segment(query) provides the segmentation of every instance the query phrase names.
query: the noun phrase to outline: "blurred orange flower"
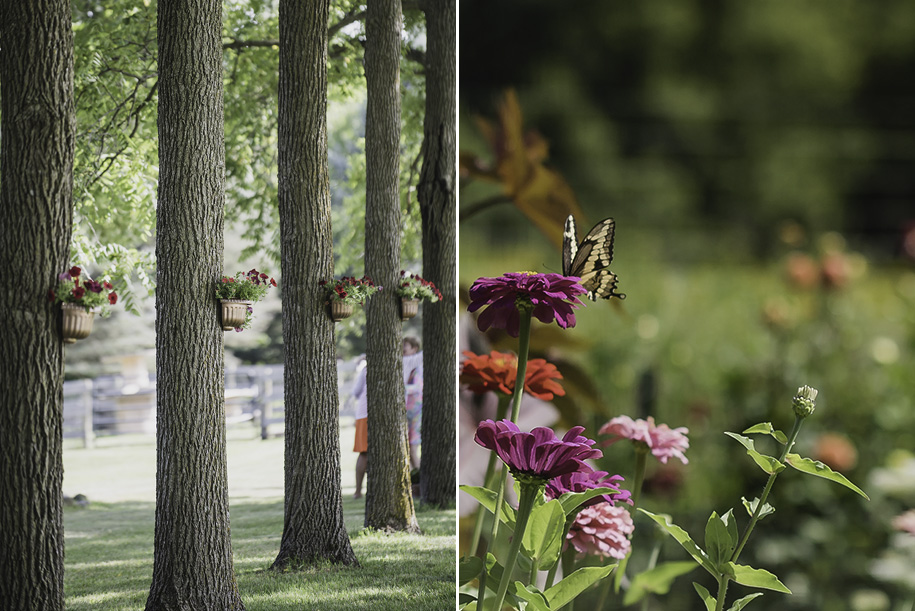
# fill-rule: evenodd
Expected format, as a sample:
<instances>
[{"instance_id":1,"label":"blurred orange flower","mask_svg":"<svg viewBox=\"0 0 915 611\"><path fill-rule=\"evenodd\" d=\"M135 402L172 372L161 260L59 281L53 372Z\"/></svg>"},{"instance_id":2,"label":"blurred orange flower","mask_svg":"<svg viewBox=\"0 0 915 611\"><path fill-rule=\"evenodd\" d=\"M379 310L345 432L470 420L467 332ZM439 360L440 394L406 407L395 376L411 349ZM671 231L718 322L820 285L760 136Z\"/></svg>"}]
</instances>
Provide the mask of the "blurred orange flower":
<instances>
[{"instance_id":1,"label":"blurred orange flower","mask_svg":"<svg viewBox=\"0 0 915 611\"><path fill-rule=\"evenodd\" d=\"M856 448L846 436L838 433L824 433L817 441L814 450L814 457L836 471L847 472L856 466L858 455Z\"/></svg>"},{"instance_id":2,"label":"blurred orange flower","mask_svg":"<svg viewBox=\"0 0 915 611\"><path fill-rule=\"evenodd\" d=\"M492 391L509 395L513 393L517 371L517 355L493 351L486 355L478 355L470 351L464 351L463 354L466 358L461 365L460 382L468 385L469 390L478 394ZM552 400L554 395L563 396L566 392L556 380L563 378L556 367L543 359L529 359L527 366L524 390L533 397L544 400Z\"/></svg>"}]
</instances>

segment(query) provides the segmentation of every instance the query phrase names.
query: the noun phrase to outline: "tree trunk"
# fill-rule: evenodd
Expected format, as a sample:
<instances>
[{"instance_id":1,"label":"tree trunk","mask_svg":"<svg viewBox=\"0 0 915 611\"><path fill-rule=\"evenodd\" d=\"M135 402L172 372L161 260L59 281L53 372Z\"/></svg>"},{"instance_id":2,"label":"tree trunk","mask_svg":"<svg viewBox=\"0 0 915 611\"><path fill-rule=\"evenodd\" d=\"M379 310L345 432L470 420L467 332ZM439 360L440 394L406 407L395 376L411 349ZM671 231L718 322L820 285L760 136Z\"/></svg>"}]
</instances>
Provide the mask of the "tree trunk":
<instances>
[{"instance_id":1,"label":"tree trunk","mask_svg":"<svg viewBox=\"0 0 915 611\"><path fill-rule=\"evenodd\" d=\"M427 43L426 102L424 123L423 162L418 191L422 221L423 277L436 285L443 294L442 301L424 304L423 320L424 352L424 385L421 438L426 449L422 457L420 488L422 501L439 507L453 506L455 502L456 470L455 416L456 394L454 381L457 374L455 347L456 202L455 183L456 121L456 5L455 0L440 0L425 3Z\"/></svg>"},{"instance_id":2,"label":"tree trunk","mask_svg":"<svg viewBox=\"0 0 915 611\"><path fill-rule=\"evenodd\" d=\"M157 216L156 346L157 350L157 493L153 578L146 610L244 610L234 577L229 529L224 394L223 332L219 323L214 288L223 271L224 163L221 26L221 3L214 0L160 0L158 7L159 80L159 182Z\"/></svg>"},{"instance_id":3,"label":"tree trunk","mask_svg":"<svg viewBox=\"0 0 915 611\"><path fill-rule=\"evenodd\" d=\"M327 314L320 280L333 277L333 252L327 148L327 26L330 0L308 3L293 0L280 1L279 128L279 207L281 236L283 320L285 355L285 482L284 529L280 550L273 566L276 570L299 564L326 561L347 565L358 565L345 528L342 505L339 435L339 411L334 324Z\"/></svg>"},{"instance_id":4,"label":"tree trunk","mask_svg":"<svg viewBox=\"0 0 915 611\"><path fill-rule=\"evenodd\" d=\"M400 147L400 80L399 73L401 18L401 0L371 0L367 3L365 69L367 83L365 265L366 274L385 289L368 300L366 307L367 323L368 471L365 526L381 530L418 531L411 490L403 369L402 336L398 297L393 290L399 277L400 251L399 163Z\"/></svg>"},{"instance_id":5,"label":"tree trunk","mask_svg":"<svg viewBox=\"0 0 915 611\"><path fill-rule=\"evenodd\" d=\"M9 319L0 327L0 476L0 607L6 610L58 611L64 608L63 575L64 543L62 517L62 420L63 346L60 335L59 308L49 302L48 291L56 286L57 276L68 267L71 232L75 117L73 97L73 42L69 2L45 0L30 2L0 2L0 81L2 88L0 118L0 268L10 284L0 298Z\"/></svg>"}]
</instances>

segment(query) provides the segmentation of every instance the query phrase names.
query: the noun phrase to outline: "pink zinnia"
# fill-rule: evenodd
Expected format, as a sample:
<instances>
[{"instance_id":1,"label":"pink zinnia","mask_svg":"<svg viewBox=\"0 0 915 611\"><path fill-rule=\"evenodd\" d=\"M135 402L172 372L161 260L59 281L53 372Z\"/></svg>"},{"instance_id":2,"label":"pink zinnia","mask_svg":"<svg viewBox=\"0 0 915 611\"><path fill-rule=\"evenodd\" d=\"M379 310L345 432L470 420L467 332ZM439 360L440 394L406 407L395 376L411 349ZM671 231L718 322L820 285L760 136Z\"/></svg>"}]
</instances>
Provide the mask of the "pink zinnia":
<instances>
[{"instance_id":1,"label":"pink zinnia","mask_svg":"<svg viewBox=\"0 0 915 611\"><path fill-rule=\"evenodd\" d=\"M577 471L552 479L546 484L545 491L547 498L552 499L559 498L562 494L584 492L592 489L605 487L614 489L616 492L595 497L585 502L586 506L607 502L611 504L618 501L633 504L630 491L621 489L619 484L625 479L619 475L610 476L607 472L601 471L585 472Z\"/></svg>"},{"instance_id":2,"label":"pink zinnia","mask_svg":"<svg viewBox=\"0 0 915 611\"><path fill-rule=\"evenodd\" d=\"M469 292L471 301L468 311L473 312L483 307L488 306L479 316L477 323L480 330L484 331L491 327L505 329L507 333L513 337L518 337L520 330L520 316L517 304L519 299L527 300L533 307L532 315L542 322L548 324L554 321L562 328L575 327L575 319L573 309L583 304L577 297L587 292L575 279L552 273L545 274L533 273L507 273L497 278L479 278L472 285Z\"/></svg>"},{"instance_id":3,"label":"pink zinnia","mask_svg":"<svg viewBox=\"0 0 915 611\"><path fill-rule=\"evenodd\" d=\"M601 503L583 508L578 514L567 535L567 540L581 556L594 555L622 560L628 553L631 546L629 536L634 532L634 523L627 509L608 503Z\"/></svg>"},{"instance_id":4,"label":"pink zinnia","mask_svg":"<svg viewBox=\"0 0 915 611\"><path fill-rule=\"evenodd\" d=\"M517 425L506 419L496 422L487 419L479 424L474 438L477 444L494 451L506 464L515 475L523 474L547 480L577 471L593 471L591 467L583 461L592 458L599 458L603 455L600 450L592 448L595 441L579 435L585 428L580 426L573 427L561 439L557 438L553 430L547 427L536 427L530 433L520 431Z\"/></svg>"},{"instance_id":5,"label":"pink zinnia","mask_svg":"<svg viewBox=\"0 0 915 611\"><path fill-rule=\"evenodd\" d=\"M687 437L688 429L684 427L670 429L666 424L656 425L653 418L649 416L646 420L633 420L627 416L618 416L607 423L600 429L599 434L613 436L602 445L609 445L623 439L628 439L634 442L641 442L647 445L653 455L663 463L667 463L668 459L672 457L678 458L685 464L689 463L684 453L689 447L689 442Z\"/></svg>"}]
</instances>

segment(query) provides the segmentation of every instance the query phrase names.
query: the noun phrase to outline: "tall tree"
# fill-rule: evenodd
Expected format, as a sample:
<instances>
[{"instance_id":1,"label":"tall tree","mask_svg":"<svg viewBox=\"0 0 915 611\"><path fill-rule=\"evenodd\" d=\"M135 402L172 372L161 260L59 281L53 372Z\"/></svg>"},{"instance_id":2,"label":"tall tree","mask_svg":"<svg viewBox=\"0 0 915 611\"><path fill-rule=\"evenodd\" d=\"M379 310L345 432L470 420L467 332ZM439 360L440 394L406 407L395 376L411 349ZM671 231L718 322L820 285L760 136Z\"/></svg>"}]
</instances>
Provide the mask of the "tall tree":
<instances>
[{"instance_id":1,"label":"tall tree","mask_svg":"<svg viewBox=\"0 0 915 611\"><path fill-rule=\"evenodd\" d=\"M365 526L383 530L418 531L411 490L402 353L402 335L398 299L392 288L396 286L400 263L400 214L398 182L400 143L400 38L402 14L400 0L370 0L367 5L365 67L367 87L366 130L366 178L365 273L377 283L389 288L370 299L366 307L367 324L368 474L366 501Z\"/></svg>"},{"instance_id":2,"label":"tall tree","mask_svg":"<svg viewBox=\"0 0 915 611\"><path fill-rule=\"evenodd\" d=\"M278 185L283 281L283 337L285 349L285 477L284 532L274 568L284 568L292 562L328 561L348 565L358 564L350 544L343 519L338 425L339 411L334 325L327 313L320 281L333 277L333 253L327 147L327 28L330 0L305 3L298 0L280 0L279 127Z\"/></svg>"},{"instance_id":3,"label":"tall tree","mask_svg":"<svg viewBox=\"0 0 915 611\"><path fill-rule=\"evenodd\" d=\"M425 3L427 40L426 95L422 167L418 191L422 221L423 277L435 283L444 296L441 301L424 305L423 320L423 335L425 339L422 438L426 450L421 463L420 495L424 502L443 507L455 504L456 443L455 439L456 371L455 337L456 213L455 172L456 148L456 0L440 0Z\"/></svg>"},{"instance_id":4,"label":"tall tree","mask_svg":"<svg viewBox=\"0 0 915 611\"><path fill-rule=\"evenodd\" d=\"M63 345L60 338L57 310L46 297L68 262L71 233L75 115L73 97L73 44L69 1L39 0L30 3L0 2L0 83L3 87L0 108L0 267L6 277L16 280L15 289L1 291L0 303L11 318L0 329L0 460L0 592L0 608L12 610L63 610L62 437Z\"/></svg>"},{"instance_id":5,"label":"tall tree","mask_svg":"<svg viewBox=\"0 0 915 611\"><path fill-rule=\"evenodd\" d=\"M159 0L158 9L159 85L159 178L156 251L157 259L156 335L157 363L157 490L153 579L146 607L147 611L188 609L203 610L244 609L234 576L229 530L224 395L223 332L219 323L213 289L222 272L224 205L224 159L221 26L221 2L214 0Z\"/></svg>"}]
</instances>

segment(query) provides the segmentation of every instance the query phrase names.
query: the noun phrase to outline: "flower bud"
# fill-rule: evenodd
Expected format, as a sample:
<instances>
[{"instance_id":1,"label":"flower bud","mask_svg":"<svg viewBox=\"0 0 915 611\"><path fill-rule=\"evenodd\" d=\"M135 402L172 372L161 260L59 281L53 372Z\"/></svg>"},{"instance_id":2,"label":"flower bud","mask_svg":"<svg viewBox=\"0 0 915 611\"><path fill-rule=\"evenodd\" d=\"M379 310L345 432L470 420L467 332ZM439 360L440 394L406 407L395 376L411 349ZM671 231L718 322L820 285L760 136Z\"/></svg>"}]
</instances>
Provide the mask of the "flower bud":
<instances>
[{"instance_id":1,"label":"flower bud","mask_svg":"<svg viewBox=\"0 0 915 611\"><path fill-rule=\"evenodd\" d=\"M815 402L818 392L816 389L805 385L798 388L797 394L793 398L792 405L796 416L800 418L805 418L812 414L815 410Z\"/></svg>"}]
</instances>

